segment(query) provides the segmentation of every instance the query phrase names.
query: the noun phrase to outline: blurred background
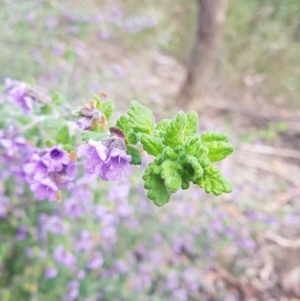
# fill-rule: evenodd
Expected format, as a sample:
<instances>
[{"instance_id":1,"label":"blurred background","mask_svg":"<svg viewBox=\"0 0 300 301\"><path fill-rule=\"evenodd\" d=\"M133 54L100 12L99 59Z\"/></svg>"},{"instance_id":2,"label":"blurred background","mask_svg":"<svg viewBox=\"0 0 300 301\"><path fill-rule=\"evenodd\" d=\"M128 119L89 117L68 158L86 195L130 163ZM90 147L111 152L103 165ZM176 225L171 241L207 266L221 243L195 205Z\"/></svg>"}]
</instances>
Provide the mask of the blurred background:
<instances>
[{"instance_id":1,"label":"blurred background","mask_svg":"<svg viewBox=\"0 0 300 301\"><path fill-rule=\"evenodd\" d=\"M132 0L70 0L28 1L0 0L0 78L10 77L22 81L35 81L52 92L58 91L67 96L69 103L76 106L90 99L94 93L106 92L117 108L117 115L126 110L131 99L136 99L153 110L158 120L173 116L179 109L199 111L201 130L227 131L236 150L220 167L232 181L235 188L232 194L217 197L206 195L198 187L179 193L164 208L157 208L145 197L139 172L122 186L102 184L97 193L98 203L109 208L115 202L109 213L99 206L98 219L92 219L87 212L72 216L62 203L55 210L59 219L49 221L49 217L37 224L31 222L40 212L27 212L24 224L20 225L21 210L10 226L0 217L1 233L11 233L11 238L0 236L0 300L7 301L47 300L84 301L112 300L233 301L293 301L300 300L300 141L300 0ZM100 229L102 234L100 242L103 258L86 269L71 270L72 260L61 250L53 253L54 247L68 240L68 249L71 253L79 239L87 240L91 233L96 237ZM47 243L41 244L35 234L44 226L48 235ZM76 260L81 263L94 259L81 250Z\"/></svg>"}]
</instances>

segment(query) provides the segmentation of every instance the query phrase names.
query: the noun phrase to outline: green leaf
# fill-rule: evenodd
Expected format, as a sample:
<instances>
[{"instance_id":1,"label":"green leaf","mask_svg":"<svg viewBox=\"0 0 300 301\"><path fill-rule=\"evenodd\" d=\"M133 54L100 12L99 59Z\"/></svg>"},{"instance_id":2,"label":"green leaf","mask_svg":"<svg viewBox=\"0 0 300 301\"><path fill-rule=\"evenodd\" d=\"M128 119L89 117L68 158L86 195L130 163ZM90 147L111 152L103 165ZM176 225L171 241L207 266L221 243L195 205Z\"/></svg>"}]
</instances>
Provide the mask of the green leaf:
<instances>
[{"instance_id":1,"label":"green leaf","mask_svg":"<svg viewBox=\"0 0 300 301\"><path fill-rule=\"evenodd\" d=\"M105 115L107 120L110 120L111 117L114 109L114 106L112 102L111 101L107 101L103 103L102 107L102 111L104 115Z\"/></svg>"},{"instance_id":2,"label":"green leaf","mask_svg":"<svg viewBox=\"0 0 300 301\"><path fill-rule=\"evenodd\" d=\"M109 134L105 133L98 133L90 131L82 131L81 134L82 139L84 142L88 142L91 139L95 141L99 141L101 140L109 137Z\"/></svg>"},{"instance_id":3,"label":"green leaf","mask_svg":"<svg viewBox=\"0 0 300 301\"><path fill-rule=\"evenodd\" d=\"M94 99L96 102L96 109L100 111L104 110L103 109L103 104L101 99L99 95L95 94L94 95Z\"/></svg>"},{"instance_id":4,"label":"green leaf","mask_svg":"<svg viewBox=\"0 0 300 301\"><path fill-rule=\"evenodd\" d=\"M163 162L161 166L161 176L164 180L165 185L167 189L170 193L174 193L180 189L181 185L181 178L177 170L177 167L176 162L168 160L167 160Z\"/></svg>"},{"instance_id":5,"label":"green leaf","mask_svg":"<svg viewBox=\"0 0 300 301\"><path fill-rule=\"evenodd\" d=\"M47 140L45 142L45 146L48 147L52 147L55 143L53 141Z\"/></svg>"},{"instance_id":6,"label":"green leaf","mask_svg":"<svg viewBox=\"0 0 300 301\"><path fill-rule=\"evenodd\" d=\"M116 123L116 126L121 129L125 136L127 136L130 130L129 123L129 118L127 114L124 114L120 116Z\"/></svg>"},{"instance_id":7,"label":"green leaf","mask_svg":"<svg viewBox=\"0 0 300 301\"><path fill-rule=\"evenodd\" d=\"M198 155L204 154L206 150L206 154L208 153L207 149L204 147L202 147L202 141L199 135L194 135L190 137L189 137L186 142L185 141L184 147L186 151L189 155L193 155L193 156L197 154ZM200 148L203 151L199 151Z\"/></svg>"},{"instance_id":8,"label":"green leaf","mask_svg":"<svg viewBox=\"0 0 300 301\"><path fill-rule=\"evenodd\" d=\"M199 128L198 121L198 114L194 111L189 111L187 114L187 118L186 127L184 133L185 137L191 136L197 134L198 132L198 126Z\"/></svg>"},{"instance_id":9,"label":"green leaf","mask_svg":"<svg viewBox=\"0 0 300 301\"><path fill-rule=\"evenodd\" d=\"M56 136L56 138L55 139L58 144L67 144L69 141L70 136L69 131L69 130L68 126L63 126L60 130Z\"/></svg>"},{"instance_id":10,"label":"green leaf","mask_svg":"<svg viewBox=\"0 0 300 301\"><path fill-rule=\"evenodd\" d=\"M172 121L168 119L164 119L162 120L156 125L154 133L156 134L154 135L157 135L161 137L163 137L167 127L171 122Z\"/></svg>"},{"instance_id":11,"label":"green leaf","mask_svg":"<svg viewBox=\"0 0 300 301\"><path fill-rule=\"evenodd\" d=\"M177 160L178 156L178 155L174 150L169 147L165 147L163 151L163 156L164 158L169 159L175 161L173 160Z\"/></svg>"},{"instance_id":12,"label":"green leaf","mask_svg":"<svg viewBox=\"0 0 300 301\"><path fill-rule=\"evenodd\" d=\"M217 196L223 193L228 193L232 192L233 188L233 186L231 182L219 172L216 173L212 175L205 174L197 183L201 188L204 188L206 193L210 193L211 192Z\"/></svg>"},{"instance_id":13,"label":"green leaf","mask_svg":"<svg viewBox=\"0 0 300 301\"><path fill-rule=\"evenodd\" d=\"M131 145L127 145L127 154L131 156L131 160L130 164L135 165L141 165L142 161L142 157L140 151L133 146Z\"/></svg>"},{"instance_id":14,"label":"green leaf","mask_svg":"<svg viewBox=\"0 0 300 301\"><path fill-rule=\"evenodd\" d=\"M162 153L163 151L163 145L161 139L158 137L153 136L146 134L141 134L139 138L140 141L143 146L143 148L147 153L151 155L156 156Z\"/></svg>"},{"instance_id":15,"label":"green leaf","mask_svg":"<svg viewBox=\"0 0 300 301\"><path fill-rule=\"evenodd\" d=\"M48 105L44 105L41 109L40 111L41 115L50 115L52 112L52 107Z\"/></svg>"},{"instance_id":16,"label":"green leaf","mask_svg":"<svg viewBox=\"0 0 300 301\"><path fill-rule=\"evenodd\" d=\"M48 118L44 121L44 125L46 128L60 130L58 129L62 129L60 128L66 125L66 124L65 120L62 119Z\"/></svg>"},{"instance_id":17,"label":"green leaf","mask_svg":"<svg viewBox=\"0 0 300 301\"><path fill-rule=\"evenodd\" d=\"M206 146L209 152L208 155L209 160L212 162L216 162L220 161L224 159L228 156L234 152L234 150L233 146L225 142L221 141L212 141L214 142L207 143Z\"/></svg>"},{"instance_id":18,"label":"green leaf","mask_svg":"<svg viewBox=\"0 0 300 301\"><path fill-rule=\"evenodd\" d=\"M65 103L66 101L65 97L61 94L57 92L55 93L54 94L52 98L52 102L56 105L61 105Z\"/></svg>"},{"instance_id":19,"label":"green leaf","mask_svg":"<svg viewBox=\"0 0 300 301\"><path fill-rule=\"evenodd\" d=\"M160 174L154 173L153 171L158 168L160 167L153 163L150 163L148 167L147 167L143 176L144 184L144 188L148 190L147 195L148 198L152 200L155 204L156 205L160 207L167 203L170 199L170 193L166 188L164 179L161 178Z\"/></svg>"},{"instance_id":20,"label":"green leaf","mask_svg":"<svg viewBox=\"0 0 300 301\"><path fill-rule=\"evenodd\" d=\"M203 173L204 172L202 167L198 160L195 157L191 156L187 156L186 158L186 162L191 166L194 172L193 171L193 175L194 181L199 178L202 177Z\"/></svg>"},{"instance_id":21,"label":"green leaf","mask_svg":"<svg viewBox=\"0 0 300 301\"><path fill-rule=\"evenodd\" d=\"M175 120L173 120L167 125L166 130L164 133L163 139L163 143L167 146L168 146L174 149L177 146L179 146L183 144L184 136L184 131L186 123L186 116L183 112L179 112L176 117Z\"/></svg>"},{"instance_id":22,"label":"green leaf","mask_svg":"<svg viewBox=\"0 0 300 301\"><path fill-rule=\"evenodd\" d=\"M227 134L225 133L220 133L209 131L202 134L201 137L203 143L207 143L215 141L218 141L229 142L229 138Z\"/></svg>"},{"instance_id":23,"label":"green leaf","mask_svg":"<svg viewBox=\"0 0 300 301\"><path fill-rule=\"evenodd\" d=\"M132 130L130 130L127 135L128 136L125 136L127 140L128 143L133 144L137 144L138 142L137 134Z\"/></svg>"},{"instance_id":24,"label":"green leaf","mask_svg":"<svg viewBox=\"0 0 300 301\"><path fill-rule=\"evenodd\" d=\"M137 134L138 133L152 134L154 129L155 123L154 117L151 111L134 100L132 100L130 105L130 109L127 112L129 119L129 124L130 128L134 130Z\"/></svg>"}]
</instances>

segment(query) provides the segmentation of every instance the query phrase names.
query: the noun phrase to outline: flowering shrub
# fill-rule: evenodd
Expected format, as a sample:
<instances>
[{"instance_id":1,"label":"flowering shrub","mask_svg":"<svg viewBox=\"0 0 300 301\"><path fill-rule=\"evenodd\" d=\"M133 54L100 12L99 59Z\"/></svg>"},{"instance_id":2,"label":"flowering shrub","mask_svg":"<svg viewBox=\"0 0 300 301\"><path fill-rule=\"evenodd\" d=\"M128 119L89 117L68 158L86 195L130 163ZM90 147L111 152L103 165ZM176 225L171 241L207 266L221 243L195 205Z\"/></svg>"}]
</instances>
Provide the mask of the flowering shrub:
<instances>
[{"instance_id":1,"label":"flowering shrub","mask_svg":"<svg viewBox=\"0 0 300 301\"><path fill-rule=\"evenodd\" d=\"M227 135L223 133L207 132L198 135L198 116L193 110L186 114L180 111L173 120L165 119L156 123L151 111L137 102L132 100L130 109L117 120L115 126L110 124L114 104L103 95L95 97L83 107L74 111L61 95L57 94L52 98L42 88L8 79L5 84L0 113L0 162L3 167L0 171L0 235L1 239L0 254L0 300L115 300L118 296L128 300L148 300L143 297L152 291L174 300L187 300L188 296L175 272L160 270L166 260L157 251L146 252L147 244L141 244L142 240L134 234L132 238L132 246L119 247L129 242L122 240L122 231L143 226L135 218L134 207L128 201L129 194L134 200L141 187L137 186L137 192L130 186L128 176L140 172L135 165L141 165L146 168L142 177L148 198L160 207L169 202L172 195L182 189L188 189L192 183L216 195L232 192L232 186L215 165L233 152L233 147L229 144ZM152 209L143 197L136 203L145 213ZM174 252L188 251L188 243L178 241ZM146 258L153 259L153 265L137 265L132 261L141 262ZM167 289L155 282L162 277L169 283ZM159 233L153 239L157 245L164 241ZM111 185L104 185L104 181L118 182ZM150 164L146 153L155 159ZM181 260L175 256L172 261ZM11 244L12 236L15 242Z\"/></svg>"}]
</instances>

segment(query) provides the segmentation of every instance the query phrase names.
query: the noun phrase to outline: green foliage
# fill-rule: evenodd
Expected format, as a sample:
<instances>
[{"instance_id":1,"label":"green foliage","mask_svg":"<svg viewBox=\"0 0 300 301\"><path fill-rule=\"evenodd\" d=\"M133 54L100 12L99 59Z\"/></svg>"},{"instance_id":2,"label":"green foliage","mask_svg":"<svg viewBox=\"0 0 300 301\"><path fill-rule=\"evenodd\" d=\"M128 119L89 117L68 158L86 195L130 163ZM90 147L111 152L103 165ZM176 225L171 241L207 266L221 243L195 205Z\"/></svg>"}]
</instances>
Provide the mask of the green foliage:
<instances>
[{"instance_id":1,"label":"green foliage","mask_svg":"<svg viewBox=\"0 0 300 301\"><path fill-rule=\"evenodd\" d=\"M102 139L108 138L109 136L109 134L105 133L98 133L91 131L82 131L81 134L82 139L84 142L88 142L91 139L96 141L100 141Z\"/></svg>"},{"instance_id":2,"label":"green foliage","mask_svg":"<svg viewBox=\"0 0 300 301\"><path fill-rule=\"evenodd\" d=\"M133 165L141 165L142 161L142 157L140 151L136 149L133 145L128 145L127 148L127 154L131 156L132 158L130 163Z\"/></svg>"},{"instance_id":3,"label":"green foliage","mask_svg":"<svg viewBox=\"0 0 300 301\"><path fill-rule=\"evenodd\" d=\"M233 146L229 144L229 139L226 133L207 132L200 135L198 133L198 116L196 112L191 111L186 114L180 111L173 120L165 119L154 125L154 119L151 112L136 101L132 101L130 109L118 119L117 126L122 129L127 139L130 133L135 137L135 143L140 142L147 153L155 157L154 163L150 164L146 170L143 178L145 182L144 186L148 191L147 195L157 206L162 206L168 202L171 195L181 188L186 189L190 186L190 182L198 185L208 193L219 195L224 192L228 193L232 191L232 186L228 179L221 175L217 167L212 163L219 162L234 152Z\"/></svg>"},{"instance_id":4,"label":"green foliage","mask_svg":"<svg viewBox=\"0 0 300 301\"><path fill-rule=\"evenodd\" d=\"M103 103L102 107L102 111L104 115L105 115L107 120L109 121L112 115L114 108L114 106L112 102L111 101L107 101Z\"/></svg>"}]
</instances>

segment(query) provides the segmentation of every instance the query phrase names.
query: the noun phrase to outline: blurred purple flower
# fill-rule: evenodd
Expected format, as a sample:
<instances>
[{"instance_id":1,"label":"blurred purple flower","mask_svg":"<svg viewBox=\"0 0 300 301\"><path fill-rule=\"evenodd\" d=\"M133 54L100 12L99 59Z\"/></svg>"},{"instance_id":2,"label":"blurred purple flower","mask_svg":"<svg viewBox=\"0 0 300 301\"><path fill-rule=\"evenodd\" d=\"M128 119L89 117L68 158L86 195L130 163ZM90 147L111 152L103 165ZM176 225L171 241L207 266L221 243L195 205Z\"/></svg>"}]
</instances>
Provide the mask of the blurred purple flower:
<instances>
[{"instance_id":1,"label":"blurred purple flower","mask_svg":"<svg viewBox=\"0 0 300 301\"><path fill-rule=\"evenodd\" d=\"M87 264L87 268L92 269L90 270L95 270L101 268L104 262L104 260L102 256L99 252L93 254L91 259L89 260Z\"/></svg>"},{"instance_id":2,"label":"blurred purple flower","mask_svg":"<svg viewBox=\"0 0 300 301\"><path fill-rule=\"evenodd\" d=\"M68 283L68 291L67 296L62 300L67 301L75 301L79 296L79 285L78 281L72 281Z\"/></svg>"},{"instance_id":3,"label":"blurred purple flower","mask_svg":"<svg viewBox=\"0 0 300 301\"><path fill-rule=\"evenodd\" d=\"M50 232L56 234L65 234L67 229L67 228L62 218L56 215L52 215L54 216L47 216L44 218L42 219L44 220L42 224L44 229L46 232Z\"/></svg>"},{"instance_id":4,"label":"blurred purple flower","mask_svg":"<svg viewBox=\"0 0 300 301\"><path fill-rule=\"evenodd\" d=\"M0 195L0 219L3 218L5 218L7 214L7 210L9 203L9 199L8 197L4 195Z\"/></svg>"},{"instance_id":5,"label":"blurred purple flower","mask_svg":"<svg viewBox=\"0 0 300 301\"><path fill-rule=\"evenodd\" d=\"M177 301L187 301L188 299L188 295L185 289L179 288L181 289L178 289L174 291L173 291L172 295L174 299L172 300Z\"/></svg>"},{"instance_id":6,"label":"blurred purple flower","mask_svg":"<svg viewBox=\"0 0 300 301\"><path fill-rule=\"evenodd\" d=\"M22 240L26 239L28 230L26 225L20 225L18 228L16 238L16 240Z\"/></svg>"},{"instance_id":7,"label":"blurred purple flower","mask_svg":"<svg viewBox=\"0 0 300 301\"><path fill-rule=\"evenodd\" d=\"M31 157L30 162L28 163L24 166L24 170L25 174L31 177L35 180L38 181L44 178L48 175L49 163L48 161L38 155L39 154L34 153Z\"/></svg>"},{"instance_id":8,"label":"blurred purple flower","mask_svg":"<svg viewBox=\"0 0 300 301\"><path fill-rule=\"evenodd\" d=\"M49 199L50 201L54 201L57 200L57 196L58 188L56 184L48 178L45 178L40 181L32 183L30 186L31 191L33 192L36 199L38 200L42 200Z\"/></svg>"},{"instance_id":9,"label":"blurred purple flower","mask_svg":"<svg viewBox=\"0 0 300 301\"><path fill-rule=\"evenodd\" d=\"M26 83L14 81L11 79L6 77L4 85L6 94L7 94L8 98L11 102L15 103L21 107L26 115L28 115L32 109L34 104L34 98L28 94L28 87Z\"/></svg>"},{"instance_id":10,"label":"blurred purple flower","mask_svg":"<svg viewBox=\"0 0 300 301\"><path fill-rule=\"evenodd\" d=\"M62 245L58 245L54 250L54 259L59 263L68 267L73 267L77 264L77 260L75 256L71 253L66 251L64 247Z\"/></svg>"},{"instance_id":11,"label":"blurred purple flower","mask_svg":"<svg viewBox=\"0 0 300 301\"><path fill-rule=\"evenodd\" d=\"M90 231L84 230L81 233L80 239L75 243L75 247L78 251L89 252L93 249L94 245L93 239L92 238L89 232Z\"/></svg>"},{"instance_id":12,"label":"blurred purple flower","mask_svg":"<svg viewBox=\"0 0 300 301\"><path fill-rule=\"evenodd\" d=\"M108 138L97 142L93 140L89 140L88 145L82 145L78 147L78 151L77 153L78 157L84 157L85 161L85 167L87 172L91 173L95 173L99 175L104 181L119 181L125 176L127 177L131 175L132 171L132 167L130 164L131 156L126 155L126 147L123 139L119 138Z\"/></svg>"},{"instance_id":13,"label":"blurred purple flower","mask_svg":"<svg viewBox=\"0 0 300 301\"><path fill-rule=\"evenodd\" d=\"M49 267L51 268L47 268L44 274L44 277L47 279L52 279L56 277L58 273L57 269L54 267Z\"/></svg>"}]
</instances>

